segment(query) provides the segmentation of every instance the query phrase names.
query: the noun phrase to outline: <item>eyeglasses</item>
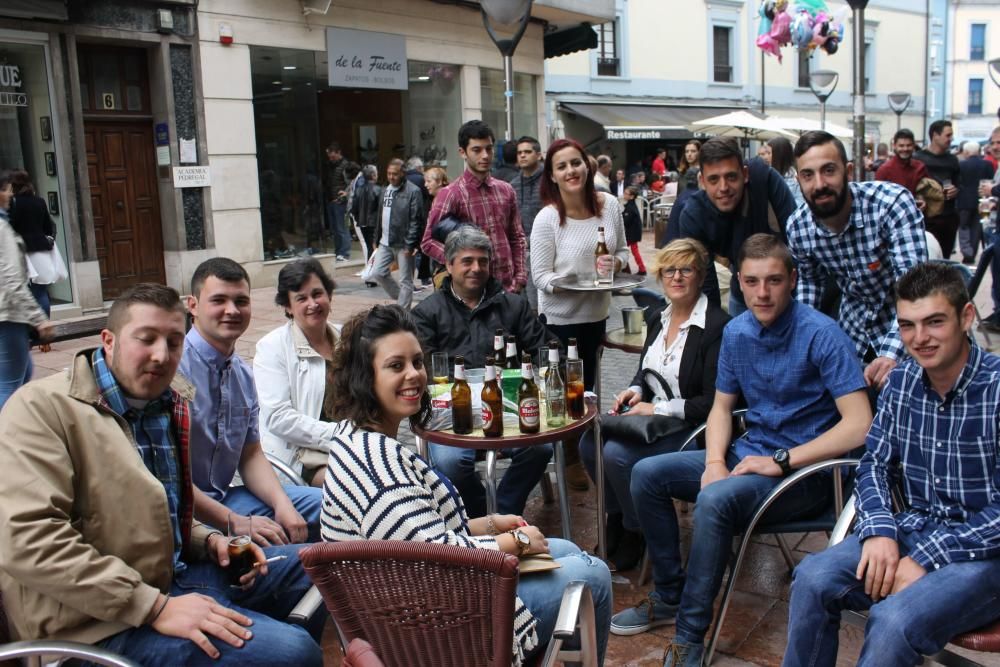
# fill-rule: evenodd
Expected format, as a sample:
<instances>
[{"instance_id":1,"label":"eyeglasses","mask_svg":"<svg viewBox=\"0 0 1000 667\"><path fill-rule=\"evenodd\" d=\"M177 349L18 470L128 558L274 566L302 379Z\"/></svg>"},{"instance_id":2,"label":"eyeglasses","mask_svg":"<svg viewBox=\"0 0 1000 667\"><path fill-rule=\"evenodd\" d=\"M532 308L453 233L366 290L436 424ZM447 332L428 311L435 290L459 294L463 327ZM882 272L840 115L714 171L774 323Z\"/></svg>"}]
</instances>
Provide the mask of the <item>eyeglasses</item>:
<instances>
[{"instance_id":1,"label":"eyeglasses","mask_svg":"<svg viewBox=\"0 0 1000 667\"><path fill-rule=\"evenodd\" d=\"M661 269L661 276L668 278L673 278L678 271L682 277L687 278L693 275L696 270L692 267L684 267L680 268L672 267Z\"/></svg>"}]
</instances>

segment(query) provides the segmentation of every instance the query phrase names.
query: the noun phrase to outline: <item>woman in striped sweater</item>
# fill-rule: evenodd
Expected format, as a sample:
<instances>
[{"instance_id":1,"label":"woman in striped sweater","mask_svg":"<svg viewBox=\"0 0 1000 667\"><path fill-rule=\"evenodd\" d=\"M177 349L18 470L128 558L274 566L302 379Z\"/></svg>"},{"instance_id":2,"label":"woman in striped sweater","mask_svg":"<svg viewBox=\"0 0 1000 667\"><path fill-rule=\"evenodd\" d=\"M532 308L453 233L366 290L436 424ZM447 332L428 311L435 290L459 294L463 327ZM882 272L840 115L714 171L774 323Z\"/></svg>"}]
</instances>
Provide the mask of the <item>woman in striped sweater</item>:
<instances>
[{"instance_id":1,"label":"woman in striped sweater","mask_svg":"<svg viewBox=\"0 0 1000 667\"><path fill-rule=\"evenodd\" d=\"M395 305L374 307L353 317L343 329L333 360L335 384L334 418L344 421L341 430L333 439L325 482L321 526L324 541L371 539L412 540L499 550L520 556L550 552L563 566L558 569L529 576L519 582L515 613L514 664L519 665L539 647L539 637L551 637L565 585L572 580L587 580L593 593L597 615L598 646L602 662L610 623L611 597L610 574L605 564L565 540L547 540L536 527L525 524L519 515L495 515L468 520L460 497L448 479L439 476L422 458L396 441L399 424L406 418L413 424L425 424L430 412L427 375L415 325L407 311Z\"/></svg>"}]
</instances>

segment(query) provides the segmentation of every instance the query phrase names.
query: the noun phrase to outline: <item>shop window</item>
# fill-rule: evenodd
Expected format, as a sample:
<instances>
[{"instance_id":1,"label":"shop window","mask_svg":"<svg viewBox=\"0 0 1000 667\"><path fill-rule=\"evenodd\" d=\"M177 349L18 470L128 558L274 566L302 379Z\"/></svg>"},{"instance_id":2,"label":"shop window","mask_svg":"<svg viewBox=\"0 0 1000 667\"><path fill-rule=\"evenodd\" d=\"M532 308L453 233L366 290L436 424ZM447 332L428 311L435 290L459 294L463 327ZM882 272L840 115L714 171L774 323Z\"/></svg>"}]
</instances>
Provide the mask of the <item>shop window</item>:
<instances>
[{"instance_id":1,"label":"shop window","mask_svg":"<svg viewBox=\"0 0 1000 667\"><path fill-rule=\"evenodd\" d=\"M597 72L598 76L610 76L617 77L621 75L620 60L617 35L618 21L610 21L595 27L598 37Z\"/></svg>"},{"instance_id":2,"label":"shop window","mask_svg":"<svg viewBox=\"0 0 1000 667\"><path fill-rule=\"evenodd\" d=\"M970 32L970 60L977 61L981 61L985 59L985 48L986 24L972 24Z\"/></svg>"},{"instance_id":3,"label":"shop window","mask_svg":"<svg viewBox=\"0 0 1000 667\"><path fill-rule=\"evenodd\" d=\"M85 111L97 114L113 114L118 113L147 114L151 113L149 100L148 77L145 51L141 49L87 46L80 46L78 53L82 106Z\"/></svg>"},{"instance_id":4,"label":"shop window","mask_svg":"<svg viewBox=\"0 0 1000 667\"><path fill-rule=\"evenodd\" d=\"M537 122L537 107L535 93L536 77L526 74L514 73L514 126L512 134L513 139L527 135L538 137ZM503 72L499 70L481 68L482 108L483 120L489 124L499 140L505 136L506 124L506 117L504 97L505 86Z\"/></svg>"},{"instance_id":5,"label":"shop window","mask_svg":"<svg viewBox=\"0 0 1000 667\"><path fill-rule=\"evenodd\" d=\"M457 134L462 123L460 83L459 79L460 69L459 65L414 61L409 61L408 66L409 91L407 97L408 156L419 156L426 167L439 166L445 169L450 180L461 175L464 163L457 153ZM498 131L494 125L494 133Z\"/></svg>"},{"instance_id":6,"label":"shop window","mask_svg":"<svg viewBox=\"0 0 1000 667\"><path fill-rule=\"evenodd\" d=\"M810 89L811 60L811 54L809 50L803 50L801 49L797 51L797 86L801 88Z\"/></svg>"},{"instance_id":7,"label":"shop window","mask_svg":"<svg viewBox=\"0 0 1000 667\"><path fill-rule=\"evenodd\" d=\"M968 104L967 113L970 115L979 115L983 113L983 79L979 78L970 78L968 85Z\"/></svg>"},{"instance_id":8,"label":"shop window","mask_svg":"<svg viewBox=\"0 0 1000 667\"><path fill-rule=\"evenodd\" d=\"M732 28L715 25L713 29L713 56L714 82L733 83L732 48Z\"/></svg>"}]
</instances>

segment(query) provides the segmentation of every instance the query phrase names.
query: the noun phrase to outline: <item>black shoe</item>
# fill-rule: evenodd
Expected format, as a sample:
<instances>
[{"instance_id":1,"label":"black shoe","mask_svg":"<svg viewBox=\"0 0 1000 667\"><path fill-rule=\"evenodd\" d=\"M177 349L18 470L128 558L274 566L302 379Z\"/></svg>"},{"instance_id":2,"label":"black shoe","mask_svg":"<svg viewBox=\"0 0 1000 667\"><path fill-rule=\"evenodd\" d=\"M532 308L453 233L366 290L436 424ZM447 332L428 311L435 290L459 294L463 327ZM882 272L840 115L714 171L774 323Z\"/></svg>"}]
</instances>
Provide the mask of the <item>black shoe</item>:
<instances>
[{"instance_id":1,"label":"black shoe","mask_svg":"<svg viewBox=\"0 0 1000 667\"><path fill-rule=\"evenodd\" d=\"M645 540L641 532L627 530L624 530L614 555L611 559L614 564L617 571L622 571L631 570L638 566L646 550Z\"/></svg>"},{"instance_id":2,"label":"black shoe","mask_svg":"<svg viewBox=\"0 0 1000 667\"><path fill-rule=\"evenodd\" d=\"M636 276L645 277L647 274L647 272L643 270L644 271L638 271L636 274Z\"/></svg>"},{"instance_id":3,"label":"black shoe","mask_svg":"<svg viewBox=\"0 0 1000 667\"><path fill-rule=\"evenodd\" d=\"M994 333L1000 333L1000 311L997 311L980 321L979 327L987 331Z\"/></svg>"},{"instance_id":4,"label":"black shoe","mask_svg":"<svg viewBox=\"0 0 1000 667\"><path fill-rule=\"evenodd\" d=\"M974 257L963 257L962 262L962 264L970 266L974 266L976 263L976 261Z\"/></svg>"}]
</instances>

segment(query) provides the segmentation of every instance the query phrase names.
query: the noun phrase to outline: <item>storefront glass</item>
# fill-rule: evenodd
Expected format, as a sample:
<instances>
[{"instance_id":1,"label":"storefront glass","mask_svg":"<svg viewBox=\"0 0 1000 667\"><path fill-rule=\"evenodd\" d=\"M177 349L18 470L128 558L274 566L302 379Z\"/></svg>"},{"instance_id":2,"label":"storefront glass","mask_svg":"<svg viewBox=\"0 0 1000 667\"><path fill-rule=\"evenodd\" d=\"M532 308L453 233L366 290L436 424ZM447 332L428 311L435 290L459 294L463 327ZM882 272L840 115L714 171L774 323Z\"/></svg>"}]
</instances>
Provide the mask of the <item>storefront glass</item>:
<instances>
[{"instance_id":1,"label":"storefront glass","mask_svg":"<svg viewBox=\"0 0 1000 667\"><path fill-rule=\"evenodd\" d=\"M460 67L456 65L415 61L409 61L408 120L409 154L418 156L423 160L425 167L438 166L445 168L451 181L461 175L464 163L457 154L457 134L462 123L459 74Z\"/></svg>"},{"instance_id":2,"label":"storefront glass","mask_svg":"<svg viewBox=\"0 0 1000 667\"><path fill-rule=\"evenodd\" d=\"M57 230L56 243L65 261L69 257L63 218L58 163L54 138L58 135L56 123L52 113L49 91L49 76L45 49L42 45L0 42L0 169L24 169L29 173L37 195L46 201ZM53 304L73 302L71 285L68 279L50 286L49 291Z\"/></svg>"},{"instance_id":3,"label":"storefront glass","mask_svg":"<svg viewBox=\"0 0 1000 667\"><path fill-rule=\"evenodd\" d=\"M506 135L506 121L504 95L505 87L503 71L483 68L481 72L482 119L492 127L499 141ZM537 108L535 92L535 77L528 74L514 73L514 139L526 135L538 138L537 125Z\"/></svg>"}]
</instances>

